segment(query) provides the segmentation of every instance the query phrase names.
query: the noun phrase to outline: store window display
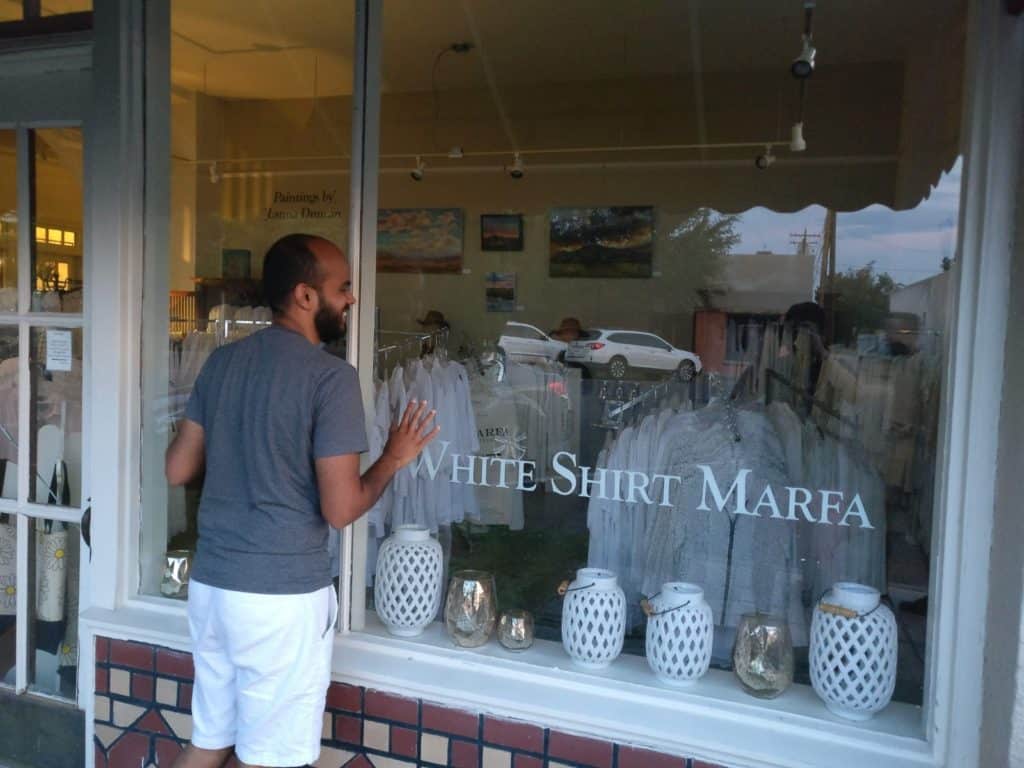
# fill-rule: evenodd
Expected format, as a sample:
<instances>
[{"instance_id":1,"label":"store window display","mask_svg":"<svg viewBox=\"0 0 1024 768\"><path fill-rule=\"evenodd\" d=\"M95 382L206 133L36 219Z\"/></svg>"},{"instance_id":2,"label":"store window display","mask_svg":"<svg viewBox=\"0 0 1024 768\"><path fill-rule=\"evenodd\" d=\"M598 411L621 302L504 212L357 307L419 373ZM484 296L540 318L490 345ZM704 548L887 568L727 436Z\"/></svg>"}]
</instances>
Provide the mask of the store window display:
<instances>
[{"instance_id":1,"label":"store window display","mask_svg":"<svg viewBox=\"0 0 1024 768\"><path fill-rule=\"evenodd\" d=\"M726 9L628 11L605 3L571 3L535 16L474 3L443 3L431 11L447 23L421 26L414 4L388 1L384 7L379 179L377 249L360 257L375 274L373 294L358 297L375 308L374 359L363 362L371 460L410 398L435 403L443 433L419 462L402 471L371 513L355 544L368 566L354 578L372 612L378 550L399 525L424 526L444 547L443 588L458 570L493 574L499 610L527 609L539 641L561 641L566 630L558 585L584 567L612 574L625 599L622 653L648 655L647 630L669 583L695 583L712 613L711 668L732 669L735 636L752 614L767 613L788 629L797 683L809 684L814 615L839 581L875 589L898 625L895 701L918 705L922 698L940 403L957 259L953 247L959 207L959 136L964 20L958 4L902 6L881 19L858 7L814 10L814 37L822 56L803 86L789 70L806 22L802 7L770 3L741 31ZM174 142L167 291L172 309L148 307L146 339L168 338L172 367L151 393L167 434L189 389L188 371L210 350L263 321L250 290L259 276L252 258L284 231L320 225L335 241L345 241L350 80L313 32L297 24L279 32L291 44L321 45L316 85L301 95L174 41ZM195 488L175 497L146 471L143 591L157 592L164 550L192 547ZM174 28L202 38L214 12L186 3L174 6ZM499 219L516 223L498 249ZM352 19L339 11L336 23L350 37ZM699 37L699 51L679 43Z\"/></svg>"}]
</instances>

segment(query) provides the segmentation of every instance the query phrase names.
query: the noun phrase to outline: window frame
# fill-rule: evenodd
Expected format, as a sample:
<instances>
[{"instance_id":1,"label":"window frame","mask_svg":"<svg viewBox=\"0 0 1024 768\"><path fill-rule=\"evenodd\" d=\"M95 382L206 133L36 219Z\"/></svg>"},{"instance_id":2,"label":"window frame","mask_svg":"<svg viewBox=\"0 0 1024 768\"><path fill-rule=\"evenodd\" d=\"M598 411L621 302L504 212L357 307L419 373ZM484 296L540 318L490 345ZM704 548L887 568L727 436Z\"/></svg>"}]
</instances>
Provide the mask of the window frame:
<instances>
[{"instance_id":1,"label":"window frame","mask_svg":"<svg viewBox=\"0 0 1024 768\"><path fill-rule=\"evenodd\" d=\"M643 659L624 659L605 675L572 671L556 650L539 643L537 656L511 658L494 653L457 651L428 637L418 642L386 637L365 621L362 595L352 592L352 574L365 570L365 524L347 527L342 536L342 610L334 658L334 678L456 706L542 722L548 726L689 754L735 766L854 764L870 759L878 767L974 764L978 754L982 692L983 633L989 590L988 571L1002 378L1003 346L1008 319L1010 254L1006 236L1013 221L1013 188L1022 140L1012 129L1019 125L1021 74L1012 65L1024 56L1024 44L997 0L969 5L962 145L965 157L959 229L961 263L943 407L932 582L925 708L915 734L886 727L884 714L870 725L841 724L828 717L808 687L769 704L729 693L722 681L721 696L657 688L634 669ZM145 159L153 159L159 148L145 142L143 104L144 57L138 41L147 40L147 52L170 16L159 0L97 2L95 78L112 87L97 91L93 114L117 117L96 123L98 149L85 177L89 187L107 162L122 171L123 177L96 194L90 215L92 252L114 254L91 270L92 280L110 279L97 299L89 336L98 341L93 359L95 390L109 392L108 402L95 407L93 447L106 446L117 459L95 474L94 505L103 499L111 513L95 518L91 603L82 616L82 674L92 683L91 638L98 634L146 641L187 650L189 645L184 604L138 594L141 426L142 258L143 235L153 237L141 205ZM381 0L357 0L355 83L350 243L354 281L364 296L351 320L349 350L368 398L370 370L360 365L372 352L373 302L376 286L374 265L380 104ZM93 703L85 696L87 738L92 739ZM718 691L718 674L708 682Z\"/></svg>"}]
</instances>

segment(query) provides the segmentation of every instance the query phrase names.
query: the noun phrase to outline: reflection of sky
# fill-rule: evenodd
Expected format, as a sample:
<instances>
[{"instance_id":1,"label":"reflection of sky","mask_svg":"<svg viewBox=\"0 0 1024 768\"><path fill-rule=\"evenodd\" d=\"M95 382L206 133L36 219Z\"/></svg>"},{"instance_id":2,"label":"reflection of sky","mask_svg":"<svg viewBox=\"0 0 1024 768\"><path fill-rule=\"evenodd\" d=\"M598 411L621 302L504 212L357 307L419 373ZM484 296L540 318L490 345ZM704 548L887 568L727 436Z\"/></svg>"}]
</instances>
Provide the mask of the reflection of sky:
<instances>
[{"instance_id":1,"label":"reflection of sky","mask_svg":"<svg viewBox=\"0 0 1024 768\"><path fill-rule=\"evenodd\" d=\"M884 206L874 205L853 213L840 213L837 218L837 270L844 271L874 262L877 271L890 273L896 282L909 284L940 273L942 258L954 256L962 164L959 159L953 169L942 177L928 199L912 210L895 212ZM793 253L795 234L822 234L826 210L820 206L811 206L793 214L775 213L763 208L756 208L742 214L738 230L741 240L734 250L742 254L767 249L777 253Z\"/></svg>"}]
</instances>

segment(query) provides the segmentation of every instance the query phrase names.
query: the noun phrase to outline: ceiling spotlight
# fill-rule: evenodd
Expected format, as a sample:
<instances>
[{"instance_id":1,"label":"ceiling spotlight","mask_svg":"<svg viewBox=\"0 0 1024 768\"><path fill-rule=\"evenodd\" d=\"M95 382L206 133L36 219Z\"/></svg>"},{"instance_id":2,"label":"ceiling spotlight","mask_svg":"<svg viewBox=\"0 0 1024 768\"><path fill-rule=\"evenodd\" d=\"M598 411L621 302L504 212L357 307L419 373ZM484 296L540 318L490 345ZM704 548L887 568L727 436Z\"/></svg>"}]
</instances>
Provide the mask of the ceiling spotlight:
<instances>
[{"instance_id":1,"label":"ceiling spotlight","mask_svg":"<svg viewBox=\"0 0 1024 768\"><path fill-rule=\"evenodd\" d=\"M462 159L464 156L463 148L459 145L454 146L448 151L447 156L450 159Z\"/></svg>"},{"instance_id":2,"label":"ceiling spotlight","mask_svg":"<svg viewBox=\"0 0 1024 768\"><path fill-rule=\"evenodd\" d=\"M804 79L810 77L814 70L815 64L816 50L812 43L811 36L805 33L802 37L802 46L800 54L793 61L791 65L791 73L795 79Z\"/></svg>"},{"instance_id":3,"label":"ceiling spotlight","mask_svg":"<svg viewBox=\"0 0 1024 768\"><path fill-rule=\"evenodd\" d=\"M806 150L807 146L803 134L803 122L797 122L793 124L791 131L791 139L789 147L790 151L795 152L802 152Z\"/></svg>"},{"instance_id":4,"label":"ceiling spotlight","mask_svg":"<svg viewBox=\"0 0 1024 768\"><path fill-rule=\"evenodd\" d=\"M423 180L425 171L425 166L420 156L416 156L416 164L414 168L410 173L410 176L413 180L418 182Z\"/></svg>"},{"instance_id":5,"label":"ceiling spotlight","mask_svg":"<svg viewBox=\"0 0 1024 768\"><path fill-rule=\"evenodd\" d=\"M512 166L506 166L506 170L510 177L517 180L522 178L524 174L524 166L520 154L518 152L514 153Z\"/></svg>"},{"instance_id":6,"label":"ceiling spotlight","mask_svg":"<svg viewBox=\"0 0 1024 768\"><path fill-rule=\"evenodd\" d=\"M210 182L214 184L218 183L220 179L220 175L217 168L217 164L215 161L210 164L209 171L209 176Z\"/></svg>"},{"instance_id":7,"label":"ceiling spotlight","mask_svg":"<svg viewBox=\"0 0 1024 768\"><path fill-rule=\"evenodd\" d=\"M769 143L765 148L765 152L762 154L757 156L755 160L755 167L761 170L765 170L775 163L776 159L772 152L772 148Z\"/></svg>"}]
</instances>

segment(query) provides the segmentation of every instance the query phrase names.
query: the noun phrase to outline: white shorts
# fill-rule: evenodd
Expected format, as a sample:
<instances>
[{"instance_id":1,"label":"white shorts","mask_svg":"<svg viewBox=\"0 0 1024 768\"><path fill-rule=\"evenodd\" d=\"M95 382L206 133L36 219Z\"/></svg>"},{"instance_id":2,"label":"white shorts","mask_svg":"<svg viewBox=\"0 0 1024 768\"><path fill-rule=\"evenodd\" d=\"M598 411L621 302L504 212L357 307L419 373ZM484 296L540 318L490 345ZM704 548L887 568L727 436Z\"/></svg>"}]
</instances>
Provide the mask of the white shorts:
<instances>
[{"instance_id":1,"label":"white shorts","mask_svg":"<svg viewBox=\"0 0 1024 768\"><path fill-rule=\"evenodd\" d=\"M192 580L189 586L188 610L195 671L192 705L193 745L206 749L222 749L233 745L239 760L251 765L281 767L315 763L319 755L325 699L329 683L337 600L333 585L308 594L272 595L232 591L212 587Z\"/></svg>"}]
</instances>

